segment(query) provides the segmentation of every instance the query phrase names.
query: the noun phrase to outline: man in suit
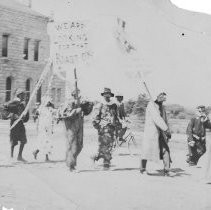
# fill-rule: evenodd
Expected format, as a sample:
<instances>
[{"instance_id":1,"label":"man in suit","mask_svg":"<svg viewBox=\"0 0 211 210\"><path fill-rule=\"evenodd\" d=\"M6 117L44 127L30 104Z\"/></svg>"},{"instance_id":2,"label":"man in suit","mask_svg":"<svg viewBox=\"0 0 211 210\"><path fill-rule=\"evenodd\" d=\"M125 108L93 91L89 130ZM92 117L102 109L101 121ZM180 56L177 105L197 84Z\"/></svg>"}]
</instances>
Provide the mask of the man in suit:
<instances>
[{"instance_id":1,"label":"man in suit","mask_svg":"<svg viewBox=\"0 0 211 210\"><path fill-rule=\"evenodd\" d=\"M188 125L186 133L187 133L188 139L187 138L188 144L188 150L189 152L187 162L191 166L197 165L198 162L200 158L206 151L206 129L209 128L210 130L211 126L211 123L209 119L206 114L206 111L205 106L201 105L202 106L198 106L196 110L196 116L191 119Z\"/></svg>"}]
</instances>

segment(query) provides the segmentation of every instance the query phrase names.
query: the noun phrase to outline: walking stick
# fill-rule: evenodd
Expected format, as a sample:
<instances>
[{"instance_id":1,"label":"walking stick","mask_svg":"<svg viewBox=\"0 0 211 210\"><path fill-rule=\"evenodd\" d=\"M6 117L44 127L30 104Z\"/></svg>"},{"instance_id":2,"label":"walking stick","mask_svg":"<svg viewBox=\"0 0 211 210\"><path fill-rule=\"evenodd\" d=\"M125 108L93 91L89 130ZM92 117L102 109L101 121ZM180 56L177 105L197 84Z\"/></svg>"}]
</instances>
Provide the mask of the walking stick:
<instances>
[{"instance_id":1,"label":"walking stick","mask_svg":"<svg viewBox=\"0 0 211 210\"><path fill-rule=\"evenodd\" d=\"M132 52L136 53L137 55L137 48L128 40L126 36L125 29L126 22L118 18L117 21L119 26L118 29L117 33L117 37L116 37L119 42L123 48L126 53L132 57ZM160 114L157 109L155 105L155 103L153 99L149 89L146 83L142 70L140 70L137 72L140 79L143 84L150 99L150 100L153 104L155 108L155 109L159 115L161 115ZM165 133L160 128L159 130L164 139L168 139ZM166 142L165 143L167 146L168 149L168 146Z\"/></svg>"},{"instance_id":2,"label":"walking stick","mask_svg":"<svg viewBox=\"0 0 211 210\"><path fill-rule=\"evenodd\" d=\"M80 104L80 102L78 94L78 88L77 79L77 75L76 68L74 68L74 72L75 84L76 98L77 102L77 106L81 105Z\"/></svg>"}]
</instances>

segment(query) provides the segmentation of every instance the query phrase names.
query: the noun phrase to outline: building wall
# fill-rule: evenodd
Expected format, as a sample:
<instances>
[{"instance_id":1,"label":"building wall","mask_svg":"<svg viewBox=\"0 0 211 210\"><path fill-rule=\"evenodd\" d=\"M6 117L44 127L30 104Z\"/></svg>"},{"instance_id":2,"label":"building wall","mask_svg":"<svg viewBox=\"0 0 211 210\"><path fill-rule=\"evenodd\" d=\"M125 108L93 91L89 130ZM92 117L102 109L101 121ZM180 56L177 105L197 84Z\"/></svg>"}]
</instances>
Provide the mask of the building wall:
<instances>
[{"instance_id":1,"label":"building wall","mask_svg":"<svg viewBox=\"0 0 211 210\"><path fill-rule=\"evenodd\" d=\"M35 86L46 64L50 54L49 49L50 51L49 37L47 33L47 29L48 19L45 17L37 16L30 14L2 7L0 6L0 69L0 104L5 103L6 78L12 76L12 96L17 87L26 88L26 80L30 78L31 84L31 93ZM8 57L2 57L2 34L9 34L8 45ZM29 38L29 45L28 60L25 61L23 52L24 46L24 38ZM34 45L36 40L40 40L39 51L39 57L38 61L34 61ZM63 89L64 87L63 82L59 81L57 77L51 86L51 88L59 88ZM42 86L42 95L46 92L48 86L49 76L44 82ZM36 100L35 96L32 106L34 106ZM62 101L64 96L64 91L62 92ZM56 105L60 104L56 101Z\"/></svg>"}]
</instances>

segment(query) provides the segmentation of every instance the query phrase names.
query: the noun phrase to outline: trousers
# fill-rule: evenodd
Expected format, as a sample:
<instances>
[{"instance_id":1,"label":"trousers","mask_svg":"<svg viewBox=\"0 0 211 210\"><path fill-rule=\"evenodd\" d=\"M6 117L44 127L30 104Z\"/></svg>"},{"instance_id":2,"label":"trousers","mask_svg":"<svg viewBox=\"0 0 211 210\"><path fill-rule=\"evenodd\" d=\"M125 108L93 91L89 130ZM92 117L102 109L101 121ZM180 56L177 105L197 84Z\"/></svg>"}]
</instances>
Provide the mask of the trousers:
<instances>
[{"instance_id":1,"label":"trousers","mask_svg":"<svg viewBox=\"0 0 211 210\"><path fill-rule=\"evenodd\" d=\"M111 126L106 126L104 127L98 131L98 143L99 141L98 153L95 157L95 160L100 160L98 159L103 158L104 164L108 164L109 165L112 158L112 152L114 140L115 129Z\"/></svg>"},{"instance_id":2,"label":"trousers","mask_svg":"<svg viewBox=\"0 0 211 210\"><path fill-rule=\"evenodd\" d=\"M194 146L190 146L188 143L188 154L189 152L188 157L189 155L188 162L191 164L197 164L200 158L206 151L206 142L205 140L201 141L203 140L198 140L194 139L195 144Z\"/></svg>"}]
</instances>

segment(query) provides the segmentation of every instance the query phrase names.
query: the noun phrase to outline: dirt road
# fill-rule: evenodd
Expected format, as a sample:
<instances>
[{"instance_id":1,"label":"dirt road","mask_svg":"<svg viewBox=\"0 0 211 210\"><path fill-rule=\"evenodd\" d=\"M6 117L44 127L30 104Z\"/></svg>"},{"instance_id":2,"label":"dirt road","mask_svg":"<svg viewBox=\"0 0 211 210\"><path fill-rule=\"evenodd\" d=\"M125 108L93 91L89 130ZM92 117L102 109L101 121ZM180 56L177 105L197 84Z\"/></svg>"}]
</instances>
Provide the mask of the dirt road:
<instances>
[{"instance_id":1,"label":"dirt road","mask_svg":"<svg viewBox=\"0 0 211 210\"><path fill-rule=\"evenodd\" d=\"M181 135L174 135L171 144L173 164L172 169L175 173L175 177L162 177L162 165L149 164L150 176L142 176L139 172L139 149L134 149L134 155L130 156L127 148L121 148L114 151L114 157L112 161L112 166L110 171L102 171L100 162L94 166L89 157L95 152L97 147L96 138L96 132L91 129L85 129L85 143L83 151L78 160L78 165L79 173L70 173L66 167L64 162L65 142L61 126L58 127L54 138L55 148L51 163L44 163L44 155L40 155L37 161L34 161L31 153L35 147L36 143L36 133L34 125L29 123L27 127L28 142L23 156L29 161L25 164L19 163L14 160L10 161L8 159L9 150L8 127L7 123L1 121L0 150L0 205L17 210L69 210L73 209L84 210L156 210L178 209L193 210L206 210L211 209L211 185L206 184L202 181L203 173L203 159L198 167L190 168L185 164L185 154L186 154L184 141L185 137ZM136 138L137 142L141 142L141 133L136 132Z\"/></svg>"}]
</instances>

